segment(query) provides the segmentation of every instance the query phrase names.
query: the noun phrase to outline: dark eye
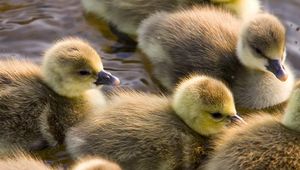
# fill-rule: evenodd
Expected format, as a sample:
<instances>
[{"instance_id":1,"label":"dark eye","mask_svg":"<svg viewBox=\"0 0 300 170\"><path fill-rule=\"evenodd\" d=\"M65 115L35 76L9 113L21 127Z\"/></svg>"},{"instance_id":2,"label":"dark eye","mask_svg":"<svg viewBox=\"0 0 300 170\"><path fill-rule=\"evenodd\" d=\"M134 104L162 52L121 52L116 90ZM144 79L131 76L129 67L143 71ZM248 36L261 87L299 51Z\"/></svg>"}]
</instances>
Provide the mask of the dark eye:
<instances>
[{"instance_id":1,"label":"dark eye","mask_svg":"<svg viewBox=\"0 0 300 170\"><path fill-rule=\"evenodd\" d=\"M211 115L214 119L219 120L223 118L224 117L221 113L217 112L213 113L211 113Z\"/></svg>"},{"instance_id":2,"label":"dark eye","mask_svg":"<svg viewBox=\"0 0 300 170\"><path fill-rule=\"evenodd\" d=\"M257 53L262 56L264 56L263 52L258 48L254 48L254 49L256 52Z\"/></svg>"},{"instance_id":3,"label":"dark eye","mask_svg":"<svg viewBox=\"0 0 300 170\"><path fill-rule=\"evenodd\" d=\"M87 70L81 70L80 69L79 74L83 76L91 75L91 72Z\"/></svg>"}]
</instances>

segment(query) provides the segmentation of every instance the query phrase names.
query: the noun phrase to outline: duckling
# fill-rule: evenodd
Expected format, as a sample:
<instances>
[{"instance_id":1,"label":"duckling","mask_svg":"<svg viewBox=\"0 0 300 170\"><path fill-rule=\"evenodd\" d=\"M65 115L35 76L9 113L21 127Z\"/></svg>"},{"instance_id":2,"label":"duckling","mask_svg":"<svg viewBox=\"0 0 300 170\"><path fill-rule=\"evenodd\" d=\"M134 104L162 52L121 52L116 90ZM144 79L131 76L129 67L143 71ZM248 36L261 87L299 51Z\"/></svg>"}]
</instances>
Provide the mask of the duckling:
<instances>
[{"instance_id":1,"label":"duckling","mask_svg":"<svg viewBox=\"0 0 300 170\"><path fill-rule=\"evenodd\" d=\"M71 169L74 170L121 170L120 166L115 163L112 162L99 157L86 157L77 162Z\"/></svg>"},{"instance_id":2,"label":"duckling","mask_svg":"<svg viewBox=\"0 0 300 170\"><path fill-rule=\"evenodd\" d=\"M241 119L236 114L233 98L231 93L223 83L207 76L192 76L181 83L176 90L172 99L168 97L134 92L124 92L112 97L110 104L105 110L93 116L89 117L67 132L66 141L67 151L74 157L78 157L88 155L95 155L107 158L116 162L124 169L186 169L193 169L205 159L209 151L209 146L210 137L221 131L230 121L230 119L235 118Z\"/></svg>"},{"instance_id":3,"label":"duckling","mask_svg":"<svg viewBox=\"0 0 300 170\"><path fill-rule=\"evenodd\" d=\"M162 1L158 0L124 0L120 1L110 0L81 0L83 6L87 12L93 13L103 18L114 26L120 31L127 34L134 36L137 34L137 29L141 21L158 11L174 11L183 8L192 7L190 6L199 5L210 4L218 6L222 6L243 18L250 16L260 11L260 4L259 0L179 0L175 1L171 0L166 0Z\"/></svg>"},{"instance_id":4,"label":"duckling","mask_svg":"<svg viewBox=\"0 0 300 170\"><path fill-rule=\"evenodd\" d=\"M269 115L259 115L255 116L250 120L246 122L249 124L238 127L234 127L225 131L224 135L218 137L221 138L216 142L217 146L213 155L205 168L209 170L216 170L221 169L225 170L252 169L300 169L300 84L298 84L290 99L285 113L282 120L277 117Z\"/></svg>"},{"instance_id":5,"label":"duckling","mask_svg":"<svg viewBox=\"0 0 300 170\"><path fill-rule=\"evenodd\" d=\"M285 62L286 57L285 36L285 30L282 24L275 16L265 13L261 13L246 21L242 22L226 11L212 7L196 7L194 8L171 13L160 12L146 19L141 25L139 31L139 46L143 53L145 53L153 66L153 76L161 82L163 86L171 91L180 78L192 72L204 73L220 79L227 83L233 93L238 112L243 112L243 110L258 111L272 107L276 107L286 101L290 95L294 82L294 77L289 67ZM273 111L283 110L285 106L284 104Z\"/></svg>"},{"instance_id":6,"label":"duckling","mask_svg":"<svg viewBox=\"0 0 300 170\"><path fill-rule=\"evenodd\" d=\"M47 145L55 145L64 141L64 136L67 129L83 119L86 114L98 103L100 109L104 107L104 96L95 87L101 85L118 85L120 80L103 69L101 59L95 50L86 42L78 38L66 38L56 43L49 49L45 53L41 68L27 61L19 61L12 59L0 62L0 74L0 152L4 153L11 147L17 146L25 150L36 150L41 149ZM97 95L99 98L92 97Z\"/></svg>"}]
</instances>

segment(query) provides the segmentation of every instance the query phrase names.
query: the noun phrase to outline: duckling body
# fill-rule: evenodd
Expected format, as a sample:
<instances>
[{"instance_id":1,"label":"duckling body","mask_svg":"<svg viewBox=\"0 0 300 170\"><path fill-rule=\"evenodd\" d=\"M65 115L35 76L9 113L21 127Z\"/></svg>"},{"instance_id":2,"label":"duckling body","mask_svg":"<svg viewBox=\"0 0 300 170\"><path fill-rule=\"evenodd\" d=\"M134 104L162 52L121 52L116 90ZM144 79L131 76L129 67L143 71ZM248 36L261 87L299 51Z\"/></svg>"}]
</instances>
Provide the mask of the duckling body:
<instances>
[{"instance_id":1,"label":"duckling body","mask_svg":"<svg viewBox=\"0 0 300 170\"><path fill-rule=\"evenodd\" d=\"M47 145L55 145L58 143L63 143L66 130L84 118L85 114L89 113L94 106L92 103L97 103L87 94L98 76L91 78L79 74L82 66L85 70L90 68L89 64L80 65L81 62L85 63L91 60L98 66L90 67L99 70L103 69L101 61L99 57L96 53L88 54L89 48L86 43L78 39L65 39L52 47L46 54L42 68L26 61L9 60L0 62L1 67L0 72L0 152L5 153L9 148L17 146L25 150L36 150L41 149ZM96 93L103 97L96 100L104 101L104 96L97 90L92 90ZM72 51L67 52L62 50L73 50L77 48L76 56ZM98 101L100 110L103 106ZM83 58L81 52L85 54Z\"/></svg>"},{"instance_id":2,"label":"duckling body","mask_svg":"<svg viewBox=\"0 0 300 170\"><path fill-rule=\"evenodd\" d=\"M223 170L252 169L300 169L300 90L300 83L298 82L289 100L285 112L282 117L278 116L264 115L256 115L246 122L249 124L238 127L234 127L225 131L223 135L215 142L216 144L215 153L211 155L211 158L205 167L206 169L210 170L225 169Z\"/></svg>"},{"instance_id":3,"label":"duckling body","mask_svg":"<svg viewBox=\"0 0 300 170\"><path fill-rule=\"evenodd\" d=\"M260 19L252 19L248 25L244 24L230 13L223 10L211 7L206 7L202 8L196 8L170 13L161 12L154 15L143 21L139 29L139 46L149 59L153 66L153 76L160 81L163 86L171 91L180 78L193 72L202 73L216 77L226 82L233 93L235 98L235 102L239 111L244 109L255 110L266 109L281 103L287 100L293 87L294 78L287 64L284 65L285 69L285 74L289 75L286 81L282 81L275 77L274 74L266 70L267 61L257 54L253 55L252 44L258 44L259 48L264 47L262 44L270 44L270 48L266 47L261 50L271 49L270 55L279 51L278 55L285 59L284 48L284 29L280 22L272 16L267 14L258 14ZM251 41L251 47L244 49L244 40ZM261 30L256 23L265 23ZM272 32L274 36L267 33ZM257 20L263 20L258 22Z\"/></svg>"},{"instance_id":4,"label":"duckling body","mask_svg":"<svg viewBox=\"0 0 300 170\"><path fill-rule=\"evenodd\" d=\"M214 0L176 0L178 1L166 0L162 1L158 0L147 0L149 1L141 0L123 0L122 2L114 0L88 0L90 1L81 0L82 3L87 12L91 12L103 18L114 25L119 30L130 35L136 35L136 31L141 21L145 19L149 16L159 11L173 11L178 9L190 7L194 5L214 4L223 6L233 12L242 17L250 15L259 11L260 10L259 1L257 0L228 0L224 1Z\"/></svg>"},{"instance_id":5,"label":"duckling body","mask_svg":"<svg viewBox=\"0 0 300 170\"><path fill-rule=\"evenodd\" d=\"M212 157L205 169L211 170L224 169L224 170L253 169L300 169L300 132L297 132L290 129L281 124L280 120L269 115L255 116L252 121L247 121L248 124L243 127L237 127L233 129L229 129L220 139L217 143L219 144L216 149L216 153L212 155Z\"/></svg>"},{"instance_id":6,"label":"duckling body","mask_svg":"<svg viewBox=\"0 0 300 170\"><path fill-rule=\"evenodd\" d=\"M179 89L174 97L173 105L168 97L130 92L119 94L112 99L111 104L106 110L88 119L69 131L66 139L67 149L73 157L88 155L95 155L108 158L118 163L124 169L194 169L206 158L209 151L209 143L210 139L209 135L217 133L222 129L227 119L216 122L212 120L211 115L206 112L200 115L199 107L206 108L205 106L201 107L204 101L212 105L221 102L226 101L220 115L234 114L235 110L232 97L227 90L224 93L223 84L220 90L220 82L216 81L210 82L209 78L206 85L219 92L218 100L211 101L217 96L211 97L203 95L211 92L203 88L205 83L200 86L197 82L202 81L201 78L194 84L190 81L183 87ZM198 100L200 95L203 99L202 104L197 105L192 101ZM217 112L219 110L208 106L207 112L213 110ZM190 95L194 91L194 96ZM186 108L187 105L192 108ZM186 93L187 88L189 92ZM216 83L218 87L215 87Z\"/></svg>"},{"instance_id":7,"label":"duckling body","mask_svg":"<svg viewBox=\"0 0 300 170\"><path fill-rule=\"evenodd\" d=\"M172 169L166 167L180 168L180 164L190 162L182 168L194 168L202 162L198 160L206 158L208 150L206 146L209 139L198 134L192 130L177 116L173 112L169 105L169 100L164 97L151 96L147 95L135 94L137 95L127 96L126 101L120 101L117 107L109 108L109 111L94 118L81 126L75 128L68 134L67 143L68 149L72 155L76 157L86 155L99 155L103 157L107 157L117 162L125 169Z\"/></svg>"},{"instance_id":8,"label":"duckling body","mask_svg":"<svg viewBox=\"0 0 300 170\"><path fill-rule=\"evenodd\" d=\"M83 97L74 98L70 98L59 95L46 85L44 81L42 80L41 71L38 66L32 64L27 62L15 61L2 61L6 66L1 68L0 73L1 77L0 108L0 123L1 127L0 132L1 139L0 140L1 145L8 146L12 144L16 144L26 148L31 147L35 148L34 144L38 144L45 142L45 137L49 137L54 144L57 142L61 143L64 139L64 134L66 129L83 118L84 113L88 113L87 106L87 102Z\"/></svg>"}]
</instances>

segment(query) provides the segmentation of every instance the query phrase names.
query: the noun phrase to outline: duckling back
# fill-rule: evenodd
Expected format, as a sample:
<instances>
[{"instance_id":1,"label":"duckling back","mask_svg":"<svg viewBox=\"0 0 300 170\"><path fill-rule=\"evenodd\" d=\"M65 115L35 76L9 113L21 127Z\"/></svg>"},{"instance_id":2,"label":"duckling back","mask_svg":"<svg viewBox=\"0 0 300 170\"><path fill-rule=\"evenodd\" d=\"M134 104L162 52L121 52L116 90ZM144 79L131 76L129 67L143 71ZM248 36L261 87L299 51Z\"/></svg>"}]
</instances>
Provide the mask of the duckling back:
<instances>
[{"instance_id":1,"label":"duckling back","mask_svg":"<svg viewBox=\"0 0 300 170\"><path fill-rule=\"evenodd\" d=\"M2 128L0 130L0 137L1 135L0 144L1 148L5 148L11 144L18 143L20 142L19 139L24 137L29 141L31 141L37 137L42 135L39 131L37 125L39 120L39 115L34 114L37 112L41 112L45 106L39 104L41 103L39 93L41 92L41 88L43 89L44 85L41 80L40 69L35 65L28 62L25 62L13 60L6 61L1 61L0 64L2 66L0 70L0 114L0 124ZM28 143L24 141L20 145L25 145ZM23 118L21 117L26 117L25 121L22 123ZM36 94L31 94L32 90L36 92ZM31 129L29 134L26 129ZM20 111L23 114L19 115Z\"/></svg>"},{"instance_id":2,"label":"duckling back","mask_svg":"<svg viewBox=\"0 0 300 170\"><path fill-rule=\"evenodd\" d=\"M274 43L275 46L284 43L284 39L280 38L278 39L269 32L280 32L281 37L284 37L284 30L282 25L276 17L265 14L258 14L251 20L251 24L256 25L254 21L259 20L259 25L264 21L268 21L265 25L260 27L250 34L245 33L250 24L245 24L229 12L215 7L193 7L195 8L182 10L170 13L160 12L155 14L143 21L138 31L139 37L138 36L139 47L146 55L152 65L152 74L164 87L171 91L176 83L183 77L192 73L198 73L212 76L224 81L229 87L233 93L238 111L242 113L264 110L274 113L283 111L285 107L285 102L288 98L293 87L294 78L290 68L284 61L280 61L290 77L285 81L281 81L271 72L266 68L267 62L273 59L261 57L261 55L256 53L252 46L247 48L240 48L240 42L246 42L248 44L248 37L256 37L256 39L251 41L254 45L258 40L271 39L279 40L280 43ZM254 63L255 67L262 66L259 70L244 63ZM279 49L273 49L273 43L268 43L269 48L275 51ZM239 51L244 51L243 55L240 55ZM277 55L269 55L272 57L281 55L281 53ZM241 58L245 58L246 62L242 62ZM269 29L269 25L274 26Z\"/></svg>"},{"instance_id":3,"label":"duckling back","mask_svg":"<svg viewBox=\"0 0 300 170\"><path fill-rule=\"evenodd\" d=\"M32 63L25 61L14 60L6 59L8 60L1 61L0 64L1 69L0 70L0 89L1 91L16 87L20 85L21 84L27 84L29 85L32 81L36 80L41 79L40 68L36 65Z\"/></svg>"},{"instance_id":4,"label":"duckling back","mask_svg":"<svg viewBox=\"0 0 300 170\"><path fill-rule=\"evenodd\" d=\"M138 31L139 33L139 39L138 37L139 46L154 66L153 71L154 76L161 82L163 86L171 90L180 78L193 72L199 72L217 77L230 81L234 71L244 69L239 67L239 63L235 55L235 51L240 24L239 20L234 17L230 13L220 9L208 7L196 7L192 9L175 12L171 14L160 12L143 21Z\"/></svg>"},{"instance_id":5,"label":"duckling back","mask_svg":"<svg viewBox=\"0 0 300 170\"><path fill-rule=\"evenodd\" d=\"M123 93L113 98L112 104L105 110L87 119L69 131L66 139L67 149L73 157L77 157L87 155L95 155L108 158L119 163L123 169L177 169L192 169L199 165L207 156L206 143L208 143L208 138L201 136L188 127L178 116L174 114L169 103L169 99L165 97L145 94L131 93Z\"/></svg>"},{"instance_id":6,"label":"duckling back","mask_svg":"<svg viewBox=\"0 0 300 170\"><path fill-rule=\"evenodd\" d=\"M234 127L228 130L216 141L216 146L215 153L211 155L211 158L206 167L207 170L213 170L222 169L226 170L251 169L300 169L300 134L282 125L278 119L269 115L257 115L246 122L249 124L241 127Z\"/></svg>"},{"instance_id":7,"label":"duckling back","mask_svg":"<svg viewBox=\"0 0 300 170\"><path fill-rule=\"evenodd\" d=\"M41 149L49 144L54 145L58 143L62 143L64 139L64 130L82 118L84 111L82 107L83 103L85 103L84 99L68 99L59 95L49 88L43 81L39 67L31 63L24 61L9 60L0 62L1 67L0 72L0 128L0 152L5 153L6 150L15 145L17 145L26 150L37 149Z\"/></svg>"}]
</instances>

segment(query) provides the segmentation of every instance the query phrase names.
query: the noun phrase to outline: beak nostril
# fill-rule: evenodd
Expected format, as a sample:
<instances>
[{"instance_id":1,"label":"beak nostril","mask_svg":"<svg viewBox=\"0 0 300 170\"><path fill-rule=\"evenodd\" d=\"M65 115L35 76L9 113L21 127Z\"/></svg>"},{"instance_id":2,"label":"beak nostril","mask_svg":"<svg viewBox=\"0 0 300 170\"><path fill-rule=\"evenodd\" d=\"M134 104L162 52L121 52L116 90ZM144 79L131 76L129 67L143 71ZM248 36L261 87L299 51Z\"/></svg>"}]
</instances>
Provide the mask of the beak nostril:
<instances>
[{"instance_id":1,"label":"beak nostril","mask_svg":"<svg viewBox=\"0 0 300 170\"><path fill-rule=\"evenodd\" d=\"M104 76L103 77L104 80L109 80L110 78L110 76L108 75L106 75Z\"/></svg>"}]
</instances>

